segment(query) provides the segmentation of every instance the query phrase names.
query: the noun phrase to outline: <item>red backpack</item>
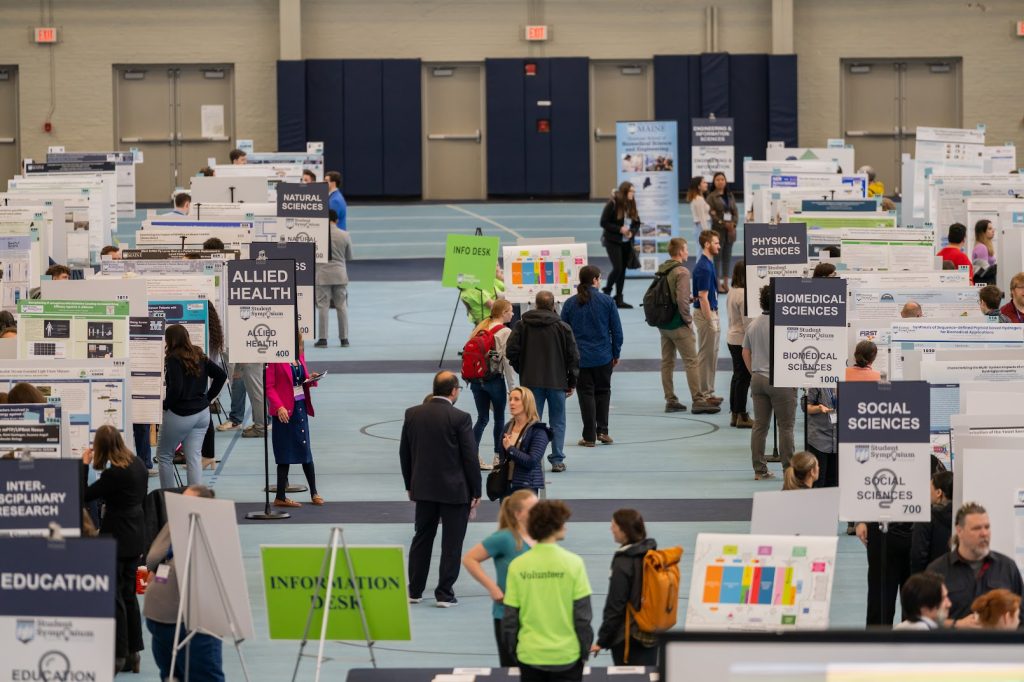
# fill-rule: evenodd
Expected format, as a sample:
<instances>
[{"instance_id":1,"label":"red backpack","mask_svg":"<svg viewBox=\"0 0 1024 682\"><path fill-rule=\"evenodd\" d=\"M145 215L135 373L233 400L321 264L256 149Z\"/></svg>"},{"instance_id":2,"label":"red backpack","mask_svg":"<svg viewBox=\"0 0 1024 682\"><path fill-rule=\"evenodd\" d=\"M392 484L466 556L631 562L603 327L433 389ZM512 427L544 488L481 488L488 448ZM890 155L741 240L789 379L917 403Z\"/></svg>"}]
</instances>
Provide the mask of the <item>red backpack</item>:
<instances>
[{"instance_id":1,"label":"red backpack","mask_svg":"<svg viewBox=\"0 0 1024 682\"><path fill-rule=\"evenodd\" d=\"M495 334L502 329L505 325L498 325L489 329L482 329L467 341L463 348L462 355L462 366L461 375L464 380L484 380L492 377L500 372L499 360L495 352Z\"/></svg>"}]
</instances>

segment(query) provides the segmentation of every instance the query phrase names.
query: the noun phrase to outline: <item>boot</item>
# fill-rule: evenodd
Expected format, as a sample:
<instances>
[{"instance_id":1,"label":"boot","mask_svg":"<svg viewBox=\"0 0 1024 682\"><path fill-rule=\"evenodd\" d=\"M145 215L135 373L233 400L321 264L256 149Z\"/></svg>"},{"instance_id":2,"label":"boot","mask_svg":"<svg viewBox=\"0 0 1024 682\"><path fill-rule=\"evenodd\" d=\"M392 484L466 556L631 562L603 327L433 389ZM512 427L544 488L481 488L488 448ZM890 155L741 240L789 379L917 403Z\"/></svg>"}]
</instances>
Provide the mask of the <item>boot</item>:
<instances>
[{"instance_id":1,"label":"boot","mask_svg":"<svg viewBox=\"0 0 1024 682\"><path fill-rule=\"evenodd\" d=\"M634 307L630 304L626 303L623 299L621 294L615 297L614 300L617 308L622 309L631 309Z\"/></svg>"},{"instance_id":2,"label":"boot","mask_svg":"<svg viewBox=\"0 0 1024 682\"><path fill-rule=\"evenodd\" d=\"M753 421L750 417L748 413L744 412L738 414L736 421L737 422L733 425L737 428L746 429L751 429L753 426Z\"/></svg>"}]
</instances>

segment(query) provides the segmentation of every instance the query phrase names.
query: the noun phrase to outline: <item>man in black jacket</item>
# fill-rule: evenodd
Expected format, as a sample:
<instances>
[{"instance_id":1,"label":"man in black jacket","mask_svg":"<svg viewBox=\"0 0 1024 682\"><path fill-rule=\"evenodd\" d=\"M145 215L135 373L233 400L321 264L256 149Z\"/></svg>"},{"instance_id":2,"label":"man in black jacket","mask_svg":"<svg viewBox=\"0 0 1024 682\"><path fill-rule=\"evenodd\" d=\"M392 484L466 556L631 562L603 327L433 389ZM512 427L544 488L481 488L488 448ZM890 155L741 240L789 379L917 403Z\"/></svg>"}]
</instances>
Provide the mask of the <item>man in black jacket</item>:
<instances>
[{"instance_id":1,"label":"man in black jacket","mask_svg":"<svg viewBox=\"0 0 1024 682\"><path fill-rule=\"evenodd\" d=\"M548 458L552 465L552 472L564 472L565 400L574 392L579 372L579 354L572 330L554 310L554 295L548 291L541 291L536 296L534 309L523 314L521 321L512 331L506 347L506 355L513 368L518 372L521 385L533 392L539 416L543 418L545 403L550 404L549 424L553 432L551 452Z\"/></svg>"},{"instance_id":2,"label":"man in black jacket","mask_svg":"<svg viewBox=\"0 0 1024 682\"><path fill-rule=\"evenodd\" d=\"M471 510L478 505L481 495L481 481L477 451L470 414L454 408L461 389L458 377L453 372L443 371L435 375L431 400L406 410L400 444L400 459L403 478L409 499L415 502L415 533L409 552L409 598L411 603L420 603L427 580L433 544L439 521L443 524L439 580L435 590L436 606L445 608L457 605L453 588L459 574L463 543Z\"/></svg>"}]
</instances>

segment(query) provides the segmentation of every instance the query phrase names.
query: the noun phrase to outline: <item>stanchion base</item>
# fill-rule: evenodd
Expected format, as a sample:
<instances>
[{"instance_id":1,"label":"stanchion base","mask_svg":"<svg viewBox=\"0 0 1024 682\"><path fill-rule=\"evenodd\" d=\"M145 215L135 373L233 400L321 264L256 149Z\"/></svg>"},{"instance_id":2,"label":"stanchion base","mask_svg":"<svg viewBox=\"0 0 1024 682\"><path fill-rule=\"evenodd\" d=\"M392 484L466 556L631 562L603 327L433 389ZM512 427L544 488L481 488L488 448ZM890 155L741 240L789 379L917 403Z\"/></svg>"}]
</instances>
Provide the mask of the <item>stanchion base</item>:
<instances>
[{"instance_id":1,"label":"stanchion base","mask_svg":"<svg viewBox=\"0 0 1024 682\"><path fill-rule=\"evenodd\" d=\"M246 518L252 520L281 520L290 518L290 514L286 512L272 511L266 512L263 511L259 512L250 512L246 514Z\"/></svg>"},{"instance_id":2,"label":"stanchion base","mask_svg":"<svg viewBox=\"0 0 1024 682\"><path fill-rule=\"evenodd\" d=\"M291 493L307 492L308 488L307 486L299 484L289 484L286 489L286 492ZM265 489L265 492L273 493L277 493L277 487L275 483Z\"/></svg>"}]
</instances>

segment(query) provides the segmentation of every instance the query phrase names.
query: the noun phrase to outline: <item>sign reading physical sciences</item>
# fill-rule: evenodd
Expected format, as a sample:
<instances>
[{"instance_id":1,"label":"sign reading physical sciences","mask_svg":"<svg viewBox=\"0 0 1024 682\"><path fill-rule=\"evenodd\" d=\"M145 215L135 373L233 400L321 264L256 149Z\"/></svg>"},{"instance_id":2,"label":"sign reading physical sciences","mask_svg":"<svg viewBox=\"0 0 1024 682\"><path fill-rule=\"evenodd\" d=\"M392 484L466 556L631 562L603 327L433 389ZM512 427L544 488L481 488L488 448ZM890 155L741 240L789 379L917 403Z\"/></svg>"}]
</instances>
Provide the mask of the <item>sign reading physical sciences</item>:
<instances>
[{"instance_id":1,"label":"sign reading physical sciences","mask_svg":"<svg viewBox=\"0 0 1024 682\"><path fill-rule=\"evenodd\" d=\"M692 152L691 177L702 176L710 182L714 174L718 172L724 173L728 182L733 182L735 178L735 158L733 118L694 118L692 122L692 132L691 136Z\"/></svg>"},{"instance_id":2,"label":"sign reading physical sciences","mask_svg":"<svg viewBox=\"0 0 1024 682\"><path fill-rule=\"evenodd\" d=\"M838 416L840 520L853 521L906 522L930 520L929 481L931 445L929 435L930 413L930 385L922 380L889 383L863 382L842 382L838 389Z\"/></svg>"},{"instance_id":3,"label":"sign reading physical sciences","mask_svg":"<svg viewBox=\"0 0 1024 682\"><path fill-rule=\"evenodd\" d=\"M81 462L73 459L58 460L50 459L27 461L3 459L0 463L0 478L3 482L0 488L0 536L48 536L51 521L60 524L64 537L76 537L80 536L81 506L79 499L81 468Z\"/></svg>"},{"instance_id":4,"label":"sign reading physical sciences","mask_svg":"<svg viewBox=\"0 0 1024 682\"><path fill-rule=\"evenodd\" d=\"M501 239L495 237L455 234L448 234L446 240L445 258L441 286L449 288L490 288L495 278L496 269Z\"/></svg>"},{"instance_id":5,"label":"sign reading physical sciences","mask_svg":"<svg viewBox=\"0 0 1024 682\"><path fill-rule=\"evenodd\" d=\"M760 313L760 290L776 277L800 277L804 275L808 263L809 245L806 225L799 223L781 224L747 223L744 228L745 264L746 278L745 299L747 316L756 318Z\"/></svg>"},{"instance_id":6,"label":"sign reading physical sciences","mask_svg":"<svg viewBox=\"0 0 1024 682\"><path fill-rule=\"evenodd\" d=\"M228 291L227 310L228 348L233 362L252 363L291 362L297 358L296 313L297 294L296 289L295 262L291 260L246 260L228 262Z\"/></svg>"},{"instance_id":7,"label":"sign reading physical sciences","mask_svg":"<svg viewBox=\"0 0 1024 682\"><path fill-rule=\"evenodd\" d=\"M847 344L846 310L847 296L845 280L834 278L803 279L799 278L773 278L770 316L772 332L771 343L772 350L771 381L774 387L804 387L835 386L845 371Z\"/></svg>"},{"instance_id":8,"label":"sign reading physical sciences","mask_svg":"<svg viewBox=\"0 0 1024 682\"><path fill-rule=\"evenodd\" d=\"M250 243L250 253L253 258L291 259L295 261L298 329L304 338L313 338L316 253L316 246L311 243L289 242L254 242Z\"/></svg>"},{"instance_id":9,"label":"sign reading physical sciences","mask_svg":"<svg viewBox=\"0 0 1024 682\"><path fill-rule=\"evenodd\" d=\"M112 538L70 538L60 543L53 543L41 538L0 539L0 638L3 654L0 658L0 680L87 680L91 682L113 682L114 670L111 662L115 644L116 543Z\"/></svg>"},{"instance_id":10,"label":"sign reading physical sciences","mask_svg":"<svg viewBox=\"0 0 1024 682\"><path fill-rule=\"evenodd\" d=\"M315 258L316 262L326 263L329 259L330 237L329 210L328 201L329 191L327 183L279 183L277 187L277 217L286 219L283 232L278 230L275 235L282 241L316 244ZM263 236L269 236L266 229Z\"/></svg>"}]
</instances>

